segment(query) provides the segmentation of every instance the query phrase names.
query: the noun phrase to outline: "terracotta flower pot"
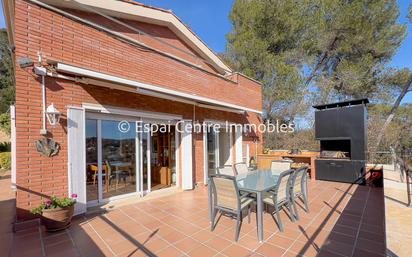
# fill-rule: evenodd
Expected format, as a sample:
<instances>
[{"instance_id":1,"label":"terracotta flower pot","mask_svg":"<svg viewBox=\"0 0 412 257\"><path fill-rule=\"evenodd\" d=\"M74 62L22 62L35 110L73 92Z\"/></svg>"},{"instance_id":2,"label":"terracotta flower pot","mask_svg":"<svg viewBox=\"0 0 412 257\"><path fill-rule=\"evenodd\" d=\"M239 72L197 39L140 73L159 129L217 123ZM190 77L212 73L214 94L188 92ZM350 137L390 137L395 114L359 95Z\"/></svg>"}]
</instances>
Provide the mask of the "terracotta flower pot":
<instances>
[{"instance_id":1,"label":"terracotta flower pot","mask_svg":"<svg viewBox=\"0 0 412 257\"><path fill-rule=\"evenodd\" d=\"M61 208L49 209L44 209L42 213L41 219L47 230L48 231L57 231L62 230L70 226L70 224L74 211L74 206L70 206L70 207Z\"/></svg>"}]
</instances>

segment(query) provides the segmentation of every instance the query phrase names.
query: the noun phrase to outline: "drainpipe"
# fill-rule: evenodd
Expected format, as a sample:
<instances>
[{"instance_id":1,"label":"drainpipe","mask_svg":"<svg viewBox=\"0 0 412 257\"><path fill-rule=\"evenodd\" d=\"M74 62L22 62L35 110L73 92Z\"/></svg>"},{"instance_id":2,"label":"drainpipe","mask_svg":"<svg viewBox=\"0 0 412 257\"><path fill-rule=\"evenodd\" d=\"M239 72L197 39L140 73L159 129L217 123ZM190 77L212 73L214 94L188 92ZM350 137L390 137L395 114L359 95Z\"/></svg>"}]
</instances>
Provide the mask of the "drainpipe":
<instances>
[{"instance_id":1,"label":"drainpipe","mask_svg":"<svg viewBox=\"0 0 412 257\"><path fill-rule=\"evenodd\" d=\"M195 129L194 129L196 114L195 116L196 110L196 104L193 104L193 112L192 133L192 174L193 172L192 177L194 188L197 188L196 177L196 163L195 152L196 154L195 143L196 139L195 138Z\"/></svg>"},{"instance_id":2,"label":"drainpipe","mask_svg":"<svg viewBox=\"0 0 412 257\"><path fill-rule=\"evenodd\" d=\"M40 67L35 67L34 70L35 74L41 76L42 97L42 130L41 128L40 133L41 135L45 135L47 134L46 121L46 95L45 78L46 74L47 76L47 71L45 67Z\"/></svg>"}]
</instances>

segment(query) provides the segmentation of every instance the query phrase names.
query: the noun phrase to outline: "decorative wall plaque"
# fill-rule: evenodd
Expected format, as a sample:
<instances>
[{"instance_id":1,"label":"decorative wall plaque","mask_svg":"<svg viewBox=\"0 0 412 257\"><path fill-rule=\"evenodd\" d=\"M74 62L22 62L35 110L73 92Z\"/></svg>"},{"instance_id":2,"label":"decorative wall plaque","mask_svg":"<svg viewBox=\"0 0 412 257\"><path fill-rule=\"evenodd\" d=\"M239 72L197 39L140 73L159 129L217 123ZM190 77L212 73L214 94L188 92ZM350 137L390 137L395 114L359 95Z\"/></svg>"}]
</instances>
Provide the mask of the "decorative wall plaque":
<instances>
[{"instance_id":1,"label":"decorative wall plaque","mask_svg":"<svg viewBox=\"0 0 412 257\"><path fill-rule=\"evenodd\" d=\"M57 155L60 149L60 145L52 139L50 138L44 138L40 140L36 140L36 145L37 151L43 155L43 156L50 157Z\"/></svg>"}]
</instances>

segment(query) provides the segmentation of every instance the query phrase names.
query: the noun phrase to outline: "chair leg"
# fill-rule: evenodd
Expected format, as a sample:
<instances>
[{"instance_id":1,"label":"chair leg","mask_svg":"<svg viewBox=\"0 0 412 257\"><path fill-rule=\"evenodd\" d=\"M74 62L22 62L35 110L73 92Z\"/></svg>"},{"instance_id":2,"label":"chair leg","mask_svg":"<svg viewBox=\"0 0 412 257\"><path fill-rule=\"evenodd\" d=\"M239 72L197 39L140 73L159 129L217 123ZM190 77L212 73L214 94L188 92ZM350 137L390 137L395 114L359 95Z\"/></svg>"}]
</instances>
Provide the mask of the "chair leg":
<instances>
[{"instance_id":1,"label":"chair leg","mask_svg":"<svg viewBox=\"0 0 412 257\"><path fill-rule=\"evenodd\" d=\"M241 224L242 222L242 216L241 212L237 214L236 232L235 237L235 241L237 242L239 238Z\"/></svg>"},{"instance_id":2,"label":"chair leg","mask_svg":"<svg viewBox=\"0 0 412 257\"><path fill-rule=\"evenodd\" d=\"M248 222L250 225L251 221L251 216L250 218L251 210L251 205L249 205L248 210Z\"/></svg>"},{"instance_id":3,"label":"chair leg","mask_svg":"<svg viewBox=\"0 0 412 257\"><path fill-rule=\"evenodd\" d=\"M297 220L299 221L300 219L297 208L296 204L296 200L294 196L293 195L291 200L293 205L293 207L296 219Z\"/></svg>"},{"instance_id":4,"label":"chair leg","mask_svg":"<svg viewBox=\"0 0 412 257\"><path fill-rule=\"evenodd\" d=\"M292 200L290 199L288 203L287 203L290 214L291 220L293 222L295 222L295 218L293 209L292 208Z\"/></svg>"},{"instance_id":5,"label":"chair leg","mask_svg":"<svg viewBox=\"0 0 412 257\"><path fill-rule=\"evenodd\" d=\"M309 213L308 201L307 196L305 193L303 195L302 193L302 197L304 201L305 209L306 212Z\"/></svg>"},{"instance_id":6,"label":"chair leg","mask_svg":"<svg viewBox=\"0 0 412 257\"><path fill-rule=\"evenodd\" d=\"M212 209L212 215L211 220L212 218L211 223L211 231L214 231L216 224L215 225L215 220L217 213L218 210L212 207L213 211Z\"/></svg>"},{"instance_id":7,"label":"chair leg","mask_svg":"<svg viewBox=\"0 0 412 257\"><path fill-rule=\"evenodd\" d=\"M283 224L280 217L280 215L279 206L276 204L274 205L277 218L277 220L279 227L279 229L282 233L284 230Z\"/></svg>"}]
</instances>

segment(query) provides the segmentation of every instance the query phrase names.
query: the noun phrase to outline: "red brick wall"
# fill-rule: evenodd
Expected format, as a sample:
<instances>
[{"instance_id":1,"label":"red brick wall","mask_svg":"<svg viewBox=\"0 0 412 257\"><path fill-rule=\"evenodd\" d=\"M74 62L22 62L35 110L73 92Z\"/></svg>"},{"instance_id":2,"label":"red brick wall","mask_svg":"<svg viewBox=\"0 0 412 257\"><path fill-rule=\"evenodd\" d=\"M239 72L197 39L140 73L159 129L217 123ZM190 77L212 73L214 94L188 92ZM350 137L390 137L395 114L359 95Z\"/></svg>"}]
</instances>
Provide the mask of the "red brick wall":
<instances>
[{"instance_id":1,"label":"red brick wall","mask_svg":"<svg viewBox=\"0 0 412 257\"><path fill-rule=\"evenodd\" d=\"M41 50L45 57L86 68L119 76L196 94L261 110L261 95L260 86L245 78L239 77L237 83L231 82L185 65L155 53L140 50L94 29L80 24L21 0L16 0L15 24L16 58L29 55L32 60L37 60L37 52ZM62 145L58 155L50 158L41 156L36 150L35 140L43 138L39 132L41 128L41 82L30 68L22 69L16 63L16 114L17 136L17 189L16 202L18 219L32 218L28 211L40 204L44 197L67 195L68 189L67 166L67 122L66 118L67 106L79 106L83 103L92 103L109 105L182 115L187 119L193 119L193 106L186 104L95 86L78 84L65 80L46 78L47 105L52 103L64 114L59 125L52 129L48 124L49 136ZM205 119L227 120L242 123L248 122L259 123L259 117L252 112L244 115L195 107L195 119L201 121ZM194 179L203 183L203 143L201 134L194 134L195 158ZM244 137L250 144L251 155L254 154L254 145L250 138ZM156 30L161 34L162 29Z\"/></svg>"},{"instance_id":2,"label":"red brick wall","mask_svg":"<svg viewBox=\"0 0 412 257\"><path fill-rule=\"evenodd\" d=\"M30 56L33 60L37 60L37 52L41 50L45 58L55 60L93 70L164 87L211 98L259 110L262 106L260 85L244 79L242 83L232 82L188 66L182 63L149 51L132 46L95 29L71 20L60 15L33 5L29 4L22 0L16 0L16 56ZM94 18L107 25L108 21L104 18ZM166 37L166 30L159 30L157 34L164 32ZM250 86L256 88L256 90L250 90ZM176 40L169 43L178 43ZM248 94L243 93L247 90ZM112 25L118 27L120 25ZM149 25L155 27L159 26Z\"/></svg>"}]
</instances>

